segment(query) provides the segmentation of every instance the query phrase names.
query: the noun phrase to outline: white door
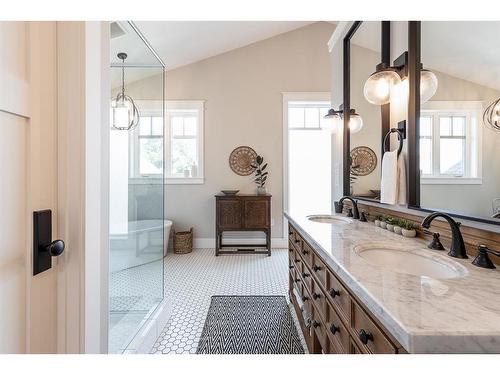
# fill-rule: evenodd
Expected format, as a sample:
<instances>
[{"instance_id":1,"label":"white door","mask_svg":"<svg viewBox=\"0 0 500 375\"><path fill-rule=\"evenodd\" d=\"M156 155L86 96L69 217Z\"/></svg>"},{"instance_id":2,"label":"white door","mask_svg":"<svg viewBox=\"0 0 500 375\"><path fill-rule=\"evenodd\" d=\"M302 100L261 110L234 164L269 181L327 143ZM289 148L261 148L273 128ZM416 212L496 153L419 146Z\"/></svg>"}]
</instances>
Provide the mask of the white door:
<instances>
[{"instance_id":1,"label":"white door","mask_svg":"<svg viewBox=\"0 0 500 375\"><path fill-rule=\"evenodd\" d=\"M0 317L0 353L52 353L57 351L57 261L53 261L53 268L38 275L32 277L32 212L41 209L51 209L53 213L53 239L57 238L57 119L56 22L0 22Z\"/></svg>"}]
</instances>

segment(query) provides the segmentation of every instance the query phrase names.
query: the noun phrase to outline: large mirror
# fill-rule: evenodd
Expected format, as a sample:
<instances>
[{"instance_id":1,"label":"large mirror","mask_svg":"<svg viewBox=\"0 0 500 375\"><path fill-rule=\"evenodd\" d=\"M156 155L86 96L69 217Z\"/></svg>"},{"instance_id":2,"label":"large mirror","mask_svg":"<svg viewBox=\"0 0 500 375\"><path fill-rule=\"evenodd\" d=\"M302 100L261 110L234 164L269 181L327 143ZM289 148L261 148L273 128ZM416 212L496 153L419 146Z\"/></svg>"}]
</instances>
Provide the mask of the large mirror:
<instances>
[{"instance_id":1,"label":"large mirror","mask_svg":"<svg viewBox=\"0 0 500 375\"><path fill-rule=\"evenodd\" d=\"M483 119L483 115L488 106L500 98L500 48L498 48L498 38L500 34L500 22L421 22L421 61L424 68L433 71L437 80L437 91L428 101L421 97L419 128L420 198L420 207L426 209L444 211L500 224L500 128L488 124L488 118ZM490 112L492 122L498 121L500 106ZM434 83L421 78L421 86Z\"/></svg>"},{"instance_id":2,"label":"large mirror","mask_svg":"<svg viewBox=\"0 0 500 375\"><path fill-rule=\"evenodd\" d=\"M376 21L365 21L360 23L352 35L348 35L348 60L343 62L348 66L348 91L343 95L348 95L348 102L350 110L349 123L349 184L348 189L345 193L359 198L380 200L381 161L382 155L382 142L384 135L384 112L386 107L369 103L364 97L364 86L367 79L375 70L376 66L382 62L382 22Z\"/></svg>"}]
</instances>

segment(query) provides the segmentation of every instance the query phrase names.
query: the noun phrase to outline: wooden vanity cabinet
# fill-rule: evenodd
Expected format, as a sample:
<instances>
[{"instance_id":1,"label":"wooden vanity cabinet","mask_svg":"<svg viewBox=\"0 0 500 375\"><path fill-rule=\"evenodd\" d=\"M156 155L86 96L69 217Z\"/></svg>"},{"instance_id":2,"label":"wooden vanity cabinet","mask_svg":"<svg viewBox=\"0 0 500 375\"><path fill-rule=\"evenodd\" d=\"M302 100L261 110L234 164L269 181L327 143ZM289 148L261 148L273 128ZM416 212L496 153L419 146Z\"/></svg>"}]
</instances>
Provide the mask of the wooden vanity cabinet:
<instances>
[{"instance_id":1,"label":"wooden vanity cabinet","mask_svg":"<svg viewBox=\"0 0 500 375\"><path fill-rule=\"evenodd\" d=\"M402 347L358 299L344 284L339 277L321 258L293 226L289 224L289 265L290 269L289 286L290 299L293 304L310 353L345 354L390 354L407 353ZM302 303L297 301L293 292L295 288L298 292ZM305 311L305 315L300 308L301 304ZM304 316L308 317L308 322Z\"/></svg>"}]
</instances>

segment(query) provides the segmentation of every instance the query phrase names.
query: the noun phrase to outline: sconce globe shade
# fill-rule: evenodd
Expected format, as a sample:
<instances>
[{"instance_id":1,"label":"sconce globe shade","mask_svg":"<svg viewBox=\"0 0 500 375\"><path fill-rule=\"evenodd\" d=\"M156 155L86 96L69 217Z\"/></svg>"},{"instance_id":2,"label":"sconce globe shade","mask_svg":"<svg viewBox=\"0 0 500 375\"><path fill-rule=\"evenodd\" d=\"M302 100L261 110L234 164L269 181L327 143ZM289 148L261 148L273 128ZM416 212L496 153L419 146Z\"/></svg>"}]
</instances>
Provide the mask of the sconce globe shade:
<instances>
[{"instance_id":1,"label":"sconce globe shade","mask_svg":"<svg viewBox=\"0 0 500 375\"><path fill-rule=\"evenodd\" d=\"M434 96L437 90L438 86L438 80L435 74L431 71L426 69L422 69L420 77L420 97L421 103L424 103Z\"/></svg>"},{"instance_id":2,"label":"sconce globe shade","mask_svg":"<svg viewBox=\"0 0 500 375\"><path fill-rule=\"evenodd\" d=\"M366 99L369 102L376 105L381 105L389 103L392 86L402 81L398 73L393 70L383 70L374 73L369 77L365 83L363 92Z\"/></svg>"},{"instance_id":3,"label":"sconce globe shade","mask_svg":"<svg viewBox=\"0 0 500 375\"><path fill-rule=\"evenodd\" d=\"M330 131L333 134L337 133L341 128L343 123L341 116L337 114L338 115L334 116L324 117L328 120L323 123L322 129L326 131Z\"/></svg>"},{"instance_id":4,"label":"sconce globe shade","mask_svg":"<svg viewBox=\"0 0 500 375\"><path fill-rule=\"evenodd\" d=\"M349 121L349 125L350 133L355 133L359 132L362 128L363 126L363 122L362 117L358 114L351 114L350 117Z\"/></svg>"}]
</instances>

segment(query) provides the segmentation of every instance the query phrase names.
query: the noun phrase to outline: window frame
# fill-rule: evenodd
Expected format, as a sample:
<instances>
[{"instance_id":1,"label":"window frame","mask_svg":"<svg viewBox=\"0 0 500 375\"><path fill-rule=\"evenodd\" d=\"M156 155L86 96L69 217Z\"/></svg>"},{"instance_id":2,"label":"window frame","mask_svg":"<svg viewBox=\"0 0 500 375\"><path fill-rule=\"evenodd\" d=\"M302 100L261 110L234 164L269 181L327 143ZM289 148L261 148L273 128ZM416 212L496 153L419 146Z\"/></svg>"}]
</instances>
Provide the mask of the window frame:
<instances>
[{"instance_id":1,"label":"window frame","mask_svg":"<svg viewBox=\"0 0 500 375\"><path fill-rule=\"evenodd\" d=\"M169 185L186 184L204 184L204 108L205 100L166 100L164 103L164 111L157 108L161 108L161 101L155 100L137 100L138 105L141 110L141 116L148 117L163 116L163 126L164 166L162 174L146 175L140 175L139 170L140 156L139 158L140 147L139 143L141 138L149 136L139 136L139 128L135 129L133 137L130 140L130 175L133 184L148 184L152 182L163 178L165 184ZM171 158L172 142L171 133L170 112L177 110L195 110L198 112L197 133L195 137L197 141L198 164L196 177L174 176L170 174L171 166Z\"/></svg>"},{"instance_id":2,"label":"window frame","mask_svg":"<svg viewBox=\"0 0 500 375\"><path fill-rule=\"evenodd\" d=\"M420 174L420 183L424 185L445 185L452 184L473 185L482 184L482 128L480 124L482 117L483 103L479 101L430 101L422 105L420 117L432 117L432 136L427 138L431 138L432 144L432 165L433 175ZM465 121L464 168L465 172L464 176L458 176L444 175L440 173L440 143L441 138L449 138L440 136L440 124L439 119L442 117L465 117ZM475 118L476 133L477 163L477 176L471 174L473 167L471 164L474 141L473 143L472 124L473 118Z\"/></svg>"}]
</instances>

